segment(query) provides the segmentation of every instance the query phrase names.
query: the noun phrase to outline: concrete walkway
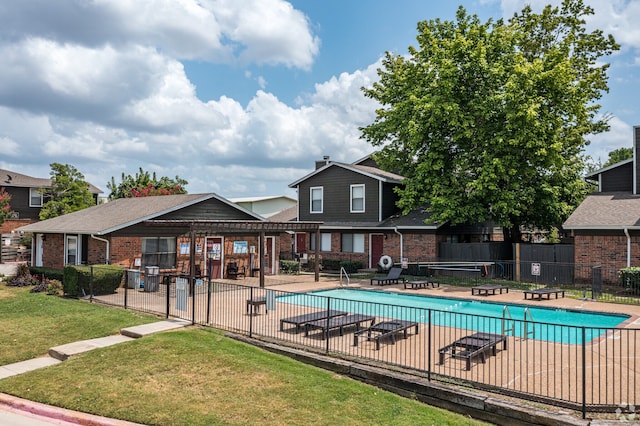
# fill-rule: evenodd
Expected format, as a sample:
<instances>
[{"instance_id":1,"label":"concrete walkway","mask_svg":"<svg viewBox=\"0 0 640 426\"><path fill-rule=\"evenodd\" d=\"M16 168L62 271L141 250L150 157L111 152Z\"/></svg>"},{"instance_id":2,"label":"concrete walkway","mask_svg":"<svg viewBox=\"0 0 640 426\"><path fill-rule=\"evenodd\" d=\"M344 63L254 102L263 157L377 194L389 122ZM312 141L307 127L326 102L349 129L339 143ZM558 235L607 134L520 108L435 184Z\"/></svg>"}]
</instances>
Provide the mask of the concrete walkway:
<instances>
[{"instance_id":1,"label":"concrete walkway","mask_svg":"<svg viewBox=\"0 0 640 426\"><path fill-rule=\"evenodd\" d=\"M177 329L192 325L189 321L175 319L161 321L122 329L118 335L75 342L50 348L46 356L3 366L0 366L0 379L9 377L60 363L72 356L95 349L106 347L140 338L148 335ZM4 416L16 416L21 417L24 425L39 424L35 421L44 421L47 425L47 419L51 420L50 424L76 424L102 426L116 426L134 425L134 423L111 419L42 404L0 393L0 424L4 423L9 418ZM36 415L40 420L33 419Z\"/></svg>"}]
</instances>

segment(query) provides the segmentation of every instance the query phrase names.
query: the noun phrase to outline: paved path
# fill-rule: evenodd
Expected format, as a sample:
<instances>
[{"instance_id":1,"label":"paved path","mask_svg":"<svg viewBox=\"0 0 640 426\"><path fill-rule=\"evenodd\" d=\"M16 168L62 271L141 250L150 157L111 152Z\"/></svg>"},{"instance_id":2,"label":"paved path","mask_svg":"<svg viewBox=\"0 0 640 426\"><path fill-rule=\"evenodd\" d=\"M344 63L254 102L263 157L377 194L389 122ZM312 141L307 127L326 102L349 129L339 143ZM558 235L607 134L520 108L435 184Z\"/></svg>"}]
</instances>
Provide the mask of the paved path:
<instances>
[{"instance_id":1,"label":"paved path","mask_svg":"<svg viewBox=\"0 0 640 426\"><path fill-rule=\"evenodd\" d=\"M138 424L88 414L42 404L0 393L0 425L23 426L43 426L56 425L63 426L79 424L97 426L130 426ZM106 347L140 338L147 335L185 327L191 325L190 321L178 320L166 320L122 329L119 335L110 336L71 343L51 348L47 356L37 358L3 366L0 366L0 379L60 363L72 356L98 348Z\"/></svg>"}]
</instances>

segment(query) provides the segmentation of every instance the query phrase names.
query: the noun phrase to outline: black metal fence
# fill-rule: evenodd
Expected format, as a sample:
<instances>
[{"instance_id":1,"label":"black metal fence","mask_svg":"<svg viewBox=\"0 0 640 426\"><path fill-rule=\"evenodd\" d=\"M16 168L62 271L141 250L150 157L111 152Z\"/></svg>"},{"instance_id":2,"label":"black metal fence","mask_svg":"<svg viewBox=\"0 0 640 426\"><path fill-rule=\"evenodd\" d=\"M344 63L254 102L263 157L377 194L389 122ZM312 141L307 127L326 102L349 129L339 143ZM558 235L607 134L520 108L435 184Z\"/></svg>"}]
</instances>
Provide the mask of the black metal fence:
<instances>
[{"instance_id":1,"label":"black metal fence","mask_svg":"<svg viewBox=\"0 0 640 426\"><path fill-rule=\"evenodd\" d=\"M496 306L501 311L498 316L474 315L464 300L440 299L447 305L438 309L354 300L354 296L326 297L311 293L299 293L177 276L163 276L156 288L131 288L127 285L115 294L93 297L94 301L186 320L252 337L294 346L335 356L386 364L390 367L400 367L432 380L460 383L521 398L587 412L610 412L640 403L640 382L637 375L640 350L640 329L600 326L573 326L536 321L532 314L515 315L515 308ZM331 312L334 318L308 316L318 312Z\"/></svg>"}]
</instances>

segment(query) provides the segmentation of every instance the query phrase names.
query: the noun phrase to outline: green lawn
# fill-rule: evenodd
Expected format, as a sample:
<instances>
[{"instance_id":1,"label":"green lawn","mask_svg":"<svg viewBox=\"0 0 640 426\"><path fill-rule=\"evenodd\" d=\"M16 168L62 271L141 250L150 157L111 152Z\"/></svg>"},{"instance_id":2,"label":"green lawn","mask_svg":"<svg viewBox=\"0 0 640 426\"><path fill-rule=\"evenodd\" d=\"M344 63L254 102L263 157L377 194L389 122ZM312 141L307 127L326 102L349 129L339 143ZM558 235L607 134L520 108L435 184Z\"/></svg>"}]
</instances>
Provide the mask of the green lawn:
<instances>
[{"instance_id":1,"label":"green lawn","mask_svg":"<svg viewBox=\"0 0 640 426\"><path fill-rule=\"evenodd\" d=\"M152 425L242 425L253 424L298 425L316 424L329 425L463 425L483 424L466 417L435 408L376 388L225 337L220 331L202 328L191 328L183 330L153 335L137 340L81 354L55 366L0 380L0 391L23 398L85 412ZM151 318L103 306L38 294L30 294L23 290L0 286L0 326L12 330L12 338L23 358L29 351L26 347L30 339L45 347L108 334L124 325L145 322ZM0 344L2 353L10 352L5 346L13 346L4 339ZM29 337L23 337L19 331L24 328ZM46 348L33 351L42 355ZM73 333L65 328L77 329Z\"/></svg>"},{"instance_id":2,"label":"green lawn","mask_svg":"<svg viewBox=\"0 0 640 426\"><path fill-rule=\"evenodd\" d=\"M0 328L2 335L0 342L0 366L45 355L49 348L76 341L118 334L121 328L157 321L158 317L112 308L106 309L102 306L81 301L46 295L42 293L29 293L31 287L7 287L4 283L0 283Z\"/></svg>"}]
</instances>

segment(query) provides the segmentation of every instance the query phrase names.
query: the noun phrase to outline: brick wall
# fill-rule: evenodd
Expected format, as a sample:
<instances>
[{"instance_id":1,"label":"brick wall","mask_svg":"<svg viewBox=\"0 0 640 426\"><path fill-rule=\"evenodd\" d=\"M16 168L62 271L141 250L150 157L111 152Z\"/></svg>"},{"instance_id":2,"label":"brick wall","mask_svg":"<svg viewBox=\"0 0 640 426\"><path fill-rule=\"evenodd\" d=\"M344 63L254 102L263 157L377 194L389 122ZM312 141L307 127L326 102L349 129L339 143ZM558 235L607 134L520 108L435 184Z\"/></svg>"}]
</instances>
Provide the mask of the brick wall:
<instances>
[{"instance_id":1,"label":"brick wall","mask_svg":"<svg viewBox=\"0 0 640 426\"><path fill-rule=\"evenodd\" d=\"M47 234L44 236L43 247L43 253L42 258L43 266L48 268L61 269L64 267L64 259L65 255L64 250L64 234Z\"/></svg>"},{"instance_id":2,"label":"brick wall","mask_svg":"<svg viewBox=\"0 0 640 426\"><path fill-rule=\"evenodd\" d=\"M0 234L5 233L9 233L14 230L20 227L28 225L36 222L36 220L24 219L10 219L3 222L0 226Z\"/></svg>"},{"instance_id":3,"label":"brick wall","mask_svg":"<svg viewBox=\"0 0 640 426\"><path fill-rule=\"evenodd\" d=\"M600 233L596 235L590 235L576 232L574 239L575 257L575 264L576 278L590 279L591 267L597 266L601 266L603 270L617 270L627 266L627 238L622 231L615 231L610 234ZM631 266L640 266L640 235L636 234L631 234Z\"/></svg>"},{"instance_id":4,"label":"brick wall","mask_svg":"<svg viewBox=\"0 0 640 426\"><path fill-rule=\"evenodd\" d=\"M110 263L116 265L126 268L135 268L135 259L142 257L142 239L139 237L121 237L110 237ZM101 247L96 244L91 246L97 251ZM95 253L93 259L97 259L99 255ZM106 250L104 244L101 249Z\"/></svg>"}]
</instances>

